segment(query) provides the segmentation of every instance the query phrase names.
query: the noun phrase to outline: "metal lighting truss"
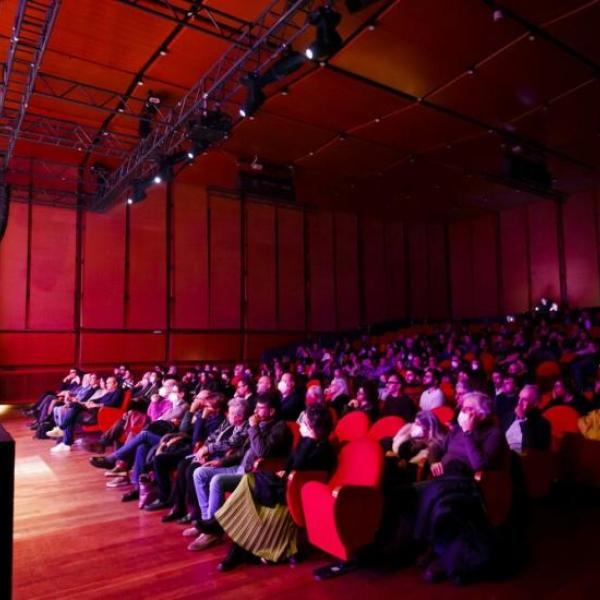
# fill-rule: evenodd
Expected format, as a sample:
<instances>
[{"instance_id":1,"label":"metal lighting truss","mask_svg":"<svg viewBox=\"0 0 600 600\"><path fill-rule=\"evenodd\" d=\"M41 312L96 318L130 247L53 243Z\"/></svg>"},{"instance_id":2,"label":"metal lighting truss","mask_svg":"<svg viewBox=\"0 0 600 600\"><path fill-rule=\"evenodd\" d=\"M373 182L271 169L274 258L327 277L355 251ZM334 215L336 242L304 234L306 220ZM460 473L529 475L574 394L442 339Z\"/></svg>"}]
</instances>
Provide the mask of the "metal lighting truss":
<instances>
[{"instance_id":1,"label":"metal lighting truss","mask_svg":"<svg viewBox=\"0 0 600 600\"><path fill-rule=\"evenodd\" d=\"M8 56L3 75L0 93L0 117L3 121L9 116L8 108L11 116L3 128L7 135L7 140L0 141L0 150L3 154L1 168L7 167L22 125L33 90L37 73L51 33L60 5L60 0L19 0L15 22L9 43ZM16 68L17 60L22 65L21 69Z\"/></svg>"},{"instance_id":2,"label":"metal lighting truss","mask_svg":"<svg viewBox=\"0 0 600 600\"><path fill-rule=\"evenodd\" d=\"M305 17L316 0L273 0L257 18L249 31L240 34L238 39L180 100L167 116L166 122L158 123L148 137L140 141L119 167L108 176L105 186L90 207L94 210L105 210L137 178L146 178L155 170L158 162L182 145L186 138L186 123L195 115L211 107L219 107L231 101L242 85L240 79L243 74L258 72L273 61L311 26ZM239 42L250 42L249 48Z\"/></svg>"}]
</instances>

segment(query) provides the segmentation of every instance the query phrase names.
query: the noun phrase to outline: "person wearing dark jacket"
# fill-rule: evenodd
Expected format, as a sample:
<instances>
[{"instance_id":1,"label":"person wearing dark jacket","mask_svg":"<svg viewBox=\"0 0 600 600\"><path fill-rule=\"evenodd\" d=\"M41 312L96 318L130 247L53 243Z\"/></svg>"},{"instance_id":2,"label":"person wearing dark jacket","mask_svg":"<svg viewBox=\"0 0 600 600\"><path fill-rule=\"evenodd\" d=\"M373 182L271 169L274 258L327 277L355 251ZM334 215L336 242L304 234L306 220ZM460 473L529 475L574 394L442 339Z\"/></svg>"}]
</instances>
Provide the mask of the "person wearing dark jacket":
<instances>
[{"instance_id":1,"label":"person wearing dark jacket","mask_svg":"<svg viewBox=\"0 0 600 600\"><path fill-rule=\"evenodd\" d=\"M545 411L552 407L561 405L568 406L577 411L580 415L585 416L593 407L591 402L574 390L573 385L569 382L563 379L558 379L554 384L552 394L552 399L544 408Z\"/></svg>"},{"instance_id":2,"label":"person wearing dark jacket","mask_svg":"<svg viewBox=\"0 0 600 600\"><path fill-rule=\"evenodd\" d=\"M416 406L408 396L402 393L402 383L400 377L393 372L388 378L386 385L386 393L380 405L379 415L382 417L393 415L399 416L407 422L412 422L417 412Z\"/></svg>"},{"instance_id":3,"label":"person wearing dark jacket","mask_svg":"<svg viewBox=\"0 0 600 600\"><path fill-rule=\"evenodd\" d=\"M457 424L449 433L446 450L441 460L431 465L431 473L435 478L420 488L414 534L417 541L429 545L428 566L424 579L429 582L437 582L447 577L461 583L480 574L490 564L492 552L488 521L482 499L474 478L475 472L500 469L508 464L508 451L502 430L491 421L491 402L488 396L477 391L465 395Z\"/></svg>"},{"instance_id":4,"label":"person wearing dark jacket","mask_svg":"<svg viewBox=\"0 0 600 600\"><path fill-rule=\"evenodd\" d=\"M278 397L268 393L257 396L255 411L248 420L248 446L240 464L236 466L202 466L195 470L193 479L202 515L202 520L195 529L202 531L201 535L187 548L194 551L206 549L221 539L220 529L214 519L215 512L223 505L225 493L234 490L245 474L251 471L257 459L286 456L291 446L292 440L291 433L285 422L276 418ZM185 532L189 536L193 528Z\"/></svg>"},{"instance_id":5,"label":"person wearing dark jacket","mask_svg":"<svg viewBox=\"0 0 600 600\"><path fill-rule=\"evenodd\" d=\"M504 377L502 384L502 389L500 394L496 395L493 401L493 409L494 413L498 418L502 430L506 431L513 421L514 413L518 400L518 395L515 380L513 376L509 375Z\"/></svg>"},{"instance_id":6,"label":"person wearing dark jacket","mask_svg":"<svg viewBox=\"0 0 600 600\"><path fill-rule=\"evenodd\" d=\"M278 385L278 388L281 394L280 416L285 421L296 421L300 414L304 408L304 400L301 394L296 390L294 376L290 373L284 373Z\"/></svg>"},{"instance_id":7,"label":"person wearing dark jacket","mask_svg":"<svg viewBox=\"0 0 600 600\"><path fill-rule=\"evenodd\" d=\"M284 502L288 476L294 470L314 470L332 472L336 463L335 451L328 439L333 427L331 412L322 404L313 404L306 408L306 417L300 427L301 439L289 458L284 470L278 473L260 472L245 475L225 504L216 514L216 518L233 543L226 557L218 566L219 571L228 571L250 558L254 557L271 562L278 562L297 554L297 529Z\"/></svg>"},{"instance_id":8,"label":"person wearing dark jacket","mask_svg":"<svg viewBox=\"0 0 600 600\"><path fill-rule=\"evenodd\" d=\"M540 399L539 389L534 385L525 385L521 391L515 411L515 418L504 434L510 449L520 453L528 449L549 450L551 443L551 426L549 421L544 418L538 407Z\"/></svg>"}]
</instances>

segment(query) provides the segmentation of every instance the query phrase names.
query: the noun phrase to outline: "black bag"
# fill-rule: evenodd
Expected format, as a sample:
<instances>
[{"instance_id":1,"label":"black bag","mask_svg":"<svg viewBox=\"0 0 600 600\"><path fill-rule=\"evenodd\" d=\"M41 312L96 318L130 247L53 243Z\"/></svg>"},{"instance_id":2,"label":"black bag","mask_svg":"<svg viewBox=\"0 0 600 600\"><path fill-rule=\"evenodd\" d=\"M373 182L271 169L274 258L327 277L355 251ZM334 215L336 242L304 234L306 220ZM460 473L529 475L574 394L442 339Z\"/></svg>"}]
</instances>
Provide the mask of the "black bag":
<instances>
[{"instance_id":1,"label":"black bag","mask_svg":"<svg viewBox=\"0 0 600 600\"><path fill-rule=\"evenodd\" d=\"M263 506L271 508L279 504L285 504L285 494L287 479L281 478L273 473L265 471L259 471L254 474L255 483L253 492L253 496L256 502Z\"/></svg>"},{"instance_id":2,"label":"black bag","mask_svg":"<svg viewBox=\"0 0 600 600\"><path fill-rule=\"evenodd\" d=\"M158 420L149 424L146 429L150 432L155 434L161 436L171 433L173 433L177 430L175 425L172 422L163 420Z\"/></svg>"}]
</instances>

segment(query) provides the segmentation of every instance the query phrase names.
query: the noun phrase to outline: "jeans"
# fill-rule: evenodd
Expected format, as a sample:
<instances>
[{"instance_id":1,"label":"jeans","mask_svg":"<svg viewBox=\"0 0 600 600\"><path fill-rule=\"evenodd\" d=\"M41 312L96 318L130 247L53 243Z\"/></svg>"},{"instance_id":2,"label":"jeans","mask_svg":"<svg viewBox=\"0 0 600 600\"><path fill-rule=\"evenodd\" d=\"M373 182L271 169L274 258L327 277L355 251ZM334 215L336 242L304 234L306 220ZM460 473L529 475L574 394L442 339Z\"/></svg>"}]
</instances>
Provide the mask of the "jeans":
<instances>
[{"instance_id":1,"label":"jeans","mask_svg":"<svg viewBox=\"0 0 600 600\"><path fill-rule=\"evenodd\" d=\"M241 480L245 472L242 465L228 467L211 467L201 466L195 470L193 476L194 484L203 520L207 520L212 519L216 511L221 507L224 502L224 496L225 492L230 492L234 490Z\"/></svg>"},{"instance_id":2,"label":"jeans","mask_svg":"<svg viewBox=\"0 0 600 600\"><path fill-rule=\"evenodd\" d=\"M145 430L136 435L119 449L106 457L108 461L115 462L119 460L129 462L133 461L133 466L131 476L131 481L134 487L138 488L139 477L142 473L145 467L147 454L151 448L160 442L161 436Z\"/></svg>"},{"instance_id":3,"label":"jeans","mask_svg":"<svg viewBox=\"0 0 600 600\"><path fill-rule=\"evenodd\" d=\"M62 422L63 436L63 443L69 446L73 444L75 427L80 413L84 411L85 407L78 403L74 403L66 409L66 411L63 416Z\"/></svg>"}]
</instances>

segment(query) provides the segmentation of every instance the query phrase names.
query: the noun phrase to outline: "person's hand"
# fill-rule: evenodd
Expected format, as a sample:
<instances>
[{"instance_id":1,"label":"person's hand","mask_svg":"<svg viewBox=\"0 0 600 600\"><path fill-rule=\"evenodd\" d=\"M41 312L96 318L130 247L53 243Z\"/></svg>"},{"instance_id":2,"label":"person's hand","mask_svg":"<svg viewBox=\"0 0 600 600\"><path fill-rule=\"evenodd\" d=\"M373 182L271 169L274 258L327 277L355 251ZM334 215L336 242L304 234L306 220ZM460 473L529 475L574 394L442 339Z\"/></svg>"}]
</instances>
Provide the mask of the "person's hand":
<instances>
[{"instance_id":1,"label":"person's hand","mask_svg":"<svg viewBox=\"0 0 600 600\"><path fill-rule=\"evenodd\" d=\"M283 470L279 470L281 471L277 471L276 474L279 478L283 478L285 475L285 471Z\"/></svg>"},{"instance_id":2,"label":"person's hand","mask_svg":"<svg viewBox=\"0 0 600 600\"><path fill-rule=\"evenodd\" d=\"M439 477L439 476L443 475L444 471L443 464L440 462L436 462L431 465L431 474L435 477Z\"/></svg>"},{"instance_id":3,"label":"person's hand","mask_svg":"<svg viewBox=\"0 0 600 600\"><path fill-rule=\"evenodd\" d=\"M348 406L354 408L358 408L358 401L357 399L353 399L348 402Z\"/></svg>"},{"instance_id":4,"label":"person's hand","mask_svg":"<svg viewBox=\"0 0 600 600\"><path fill-rule=\"evenodd\" d=\"M211 460L204 463L203 466L213 467L217 467L221 466L221 461L219 460L213 459L215 460Z\"/></svg>"},{"instance_id":5,"label":"person's hand","mask_svg":"<svg viewBox=\"0 0 600 600\"><path fill-rule=\"evenodd\" d=\"M250 416L248 421L250 427L255 427L258 425L259 421L258 416L254 414Z\"/></svg>"}]
</instances>

